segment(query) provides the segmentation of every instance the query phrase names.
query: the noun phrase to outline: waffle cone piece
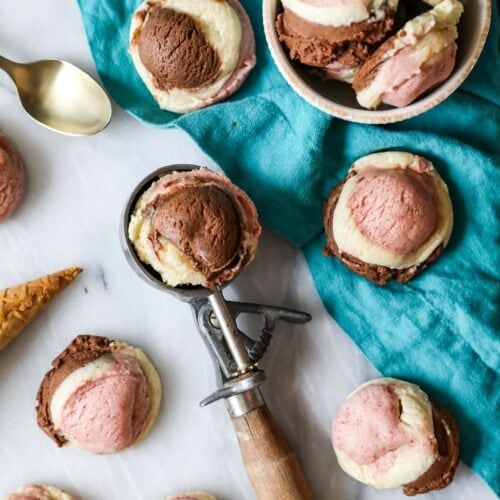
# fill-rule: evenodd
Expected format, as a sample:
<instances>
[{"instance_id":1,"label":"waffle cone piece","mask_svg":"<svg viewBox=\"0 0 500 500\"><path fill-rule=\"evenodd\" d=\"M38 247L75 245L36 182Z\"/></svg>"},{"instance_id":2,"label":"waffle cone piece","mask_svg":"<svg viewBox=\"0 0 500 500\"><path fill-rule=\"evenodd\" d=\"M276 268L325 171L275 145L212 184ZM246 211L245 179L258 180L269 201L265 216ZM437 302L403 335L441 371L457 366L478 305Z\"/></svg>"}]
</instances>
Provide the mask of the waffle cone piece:
<instances>
[{"instance_id":1,"label":"waffle cone piece","mask_svg":"<svg viewBox=\"0 0 500 500\"><path fill-rule=\"evenodd\" d=\"M57 295L69 285L83 270L77 267L72 267L20 285L4 289L0 291L0 351L25 327L35 318L37 314L47 306L52 300Z\"/></svg>"}]
</instances>

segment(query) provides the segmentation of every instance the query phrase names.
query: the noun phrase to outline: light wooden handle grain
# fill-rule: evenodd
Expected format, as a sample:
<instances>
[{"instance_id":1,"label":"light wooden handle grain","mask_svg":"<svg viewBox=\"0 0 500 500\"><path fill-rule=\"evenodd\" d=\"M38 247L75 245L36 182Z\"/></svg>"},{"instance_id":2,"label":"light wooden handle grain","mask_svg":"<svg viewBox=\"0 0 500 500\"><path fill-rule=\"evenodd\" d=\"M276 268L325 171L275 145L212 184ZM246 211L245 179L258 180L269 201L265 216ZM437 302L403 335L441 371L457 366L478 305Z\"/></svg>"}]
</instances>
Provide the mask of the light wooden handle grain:
<instances>
[{"instance_id":1,"label":"light wooden handle grain","mask_svg":"<svg viewBox=\"0 0 500 500\"><path fill-rule=\"evenodd\" d=\"M242 416L232 418L233 423L239 443L244 464L258 500L312 500L313 497L299 462L286 440L274 421L265 405Z\"/></svg>"}]
</instances>

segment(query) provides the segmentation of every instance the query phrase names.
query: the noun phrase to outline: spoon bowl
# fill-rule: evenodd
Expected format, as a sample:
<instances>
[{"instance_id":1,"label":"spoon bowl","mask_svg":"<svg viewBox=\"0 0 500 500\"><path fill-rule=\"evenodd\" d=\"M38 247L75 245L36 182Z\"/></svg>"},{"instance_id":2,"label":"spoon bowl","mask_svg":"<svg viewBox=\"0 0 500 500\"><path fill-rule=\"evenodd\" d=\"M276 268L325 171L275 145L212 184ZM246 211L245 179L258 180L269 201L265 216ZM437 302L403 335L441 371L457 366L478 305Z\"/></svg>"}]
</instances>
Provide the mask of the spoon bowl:
<instances>
[{"instance_id":1,"label":"spoon bowl","mask_svg":"<svg viewBox=\"0 0 500 500\"><path fill-rule=\"evenodd\" d=\"M0 56L0 67L8 73L16 85L21 103L26 112L36 121L47 128L64 134L76 136L85 136L97 133L104 129L111 119L112 111L110 100L100 85L86 73L72 64L64 61L54 59L44 60L28 63L16 63Z\"/></svg>"}]
</instances>

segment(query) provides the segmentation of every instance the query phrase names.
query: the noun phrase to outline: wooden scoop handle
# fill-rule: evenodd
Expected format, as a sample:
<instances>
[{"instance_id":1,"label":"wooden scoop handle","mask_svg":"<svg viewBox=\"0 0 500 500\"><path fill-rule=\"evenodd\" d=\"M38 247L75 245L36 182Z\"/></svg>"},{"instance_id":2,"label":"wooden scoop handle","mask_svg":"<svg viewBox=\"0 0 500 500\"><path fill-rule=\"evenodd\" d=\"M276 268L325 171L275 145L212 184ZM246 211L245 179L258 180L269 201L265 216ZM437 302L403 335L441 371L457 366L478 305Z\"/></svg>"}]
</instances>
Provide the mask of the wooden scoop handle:
<instances>
[{"instance_id":1,"label":"wooden scoop handle","mask_svg":"<svg viewBox=\"0 0 500 500\"><path fill-rule=\"evenodd\" d=\"M282 433L278 428L266 406L264 405L246 414L232 419L239 443L244 464L249 478L252 484L258 500L312 500L313 497L299 462Z\"/></svg>"}]
</instances>

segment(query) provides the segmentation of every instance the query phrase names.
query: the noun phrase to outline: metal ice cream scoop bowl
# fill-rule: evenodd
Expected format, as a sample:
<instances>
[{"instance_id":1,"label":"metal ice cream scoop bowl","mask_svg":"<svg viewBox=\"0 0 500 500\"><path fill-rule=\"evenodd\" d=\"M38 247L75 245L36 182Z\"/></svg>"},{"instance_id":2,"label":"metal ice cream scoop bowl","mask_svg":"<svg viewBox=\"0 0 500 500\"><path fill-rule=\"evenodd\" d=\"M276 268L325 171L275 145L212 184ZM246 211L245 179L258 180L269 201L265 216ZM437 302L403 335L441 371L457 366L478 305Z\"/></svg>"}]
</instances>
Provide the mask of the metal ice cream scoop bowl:
<instances>
[{"instance_id":1,"label":"metal ice cream scoop bowl","mask_svg":"<svg viewBox=\"0 0 500 500\"><path fill-rule=\"evenodd\" d=\"M162 168L149 175L140 182L131 195L124 209L121 226L121 239L124 252L130 265L141 278L158 289L168 292L191 306L198 329L214 361L218 386L217 390L203 400L200 404L204 406L220 399L225 399L239 442L244 464L258 499L275 500L296 500L313 498L298 460L270 415L259 387L265 382L266 374L258 365L270 343L273 332L279 320L294 323L306 323L312 318L309 314L295 310L265 305L225 301L220 287L206 288L199 286L183 286L173 287L165 284L154 269L140 260L128 236L129 222L139 197L157 179L172 172L197 169L199 166L178 164ZM262 319L262 329L256 341L238 329L236 321L241 314L259 315Z\"/></svg>"}]
</instances>

